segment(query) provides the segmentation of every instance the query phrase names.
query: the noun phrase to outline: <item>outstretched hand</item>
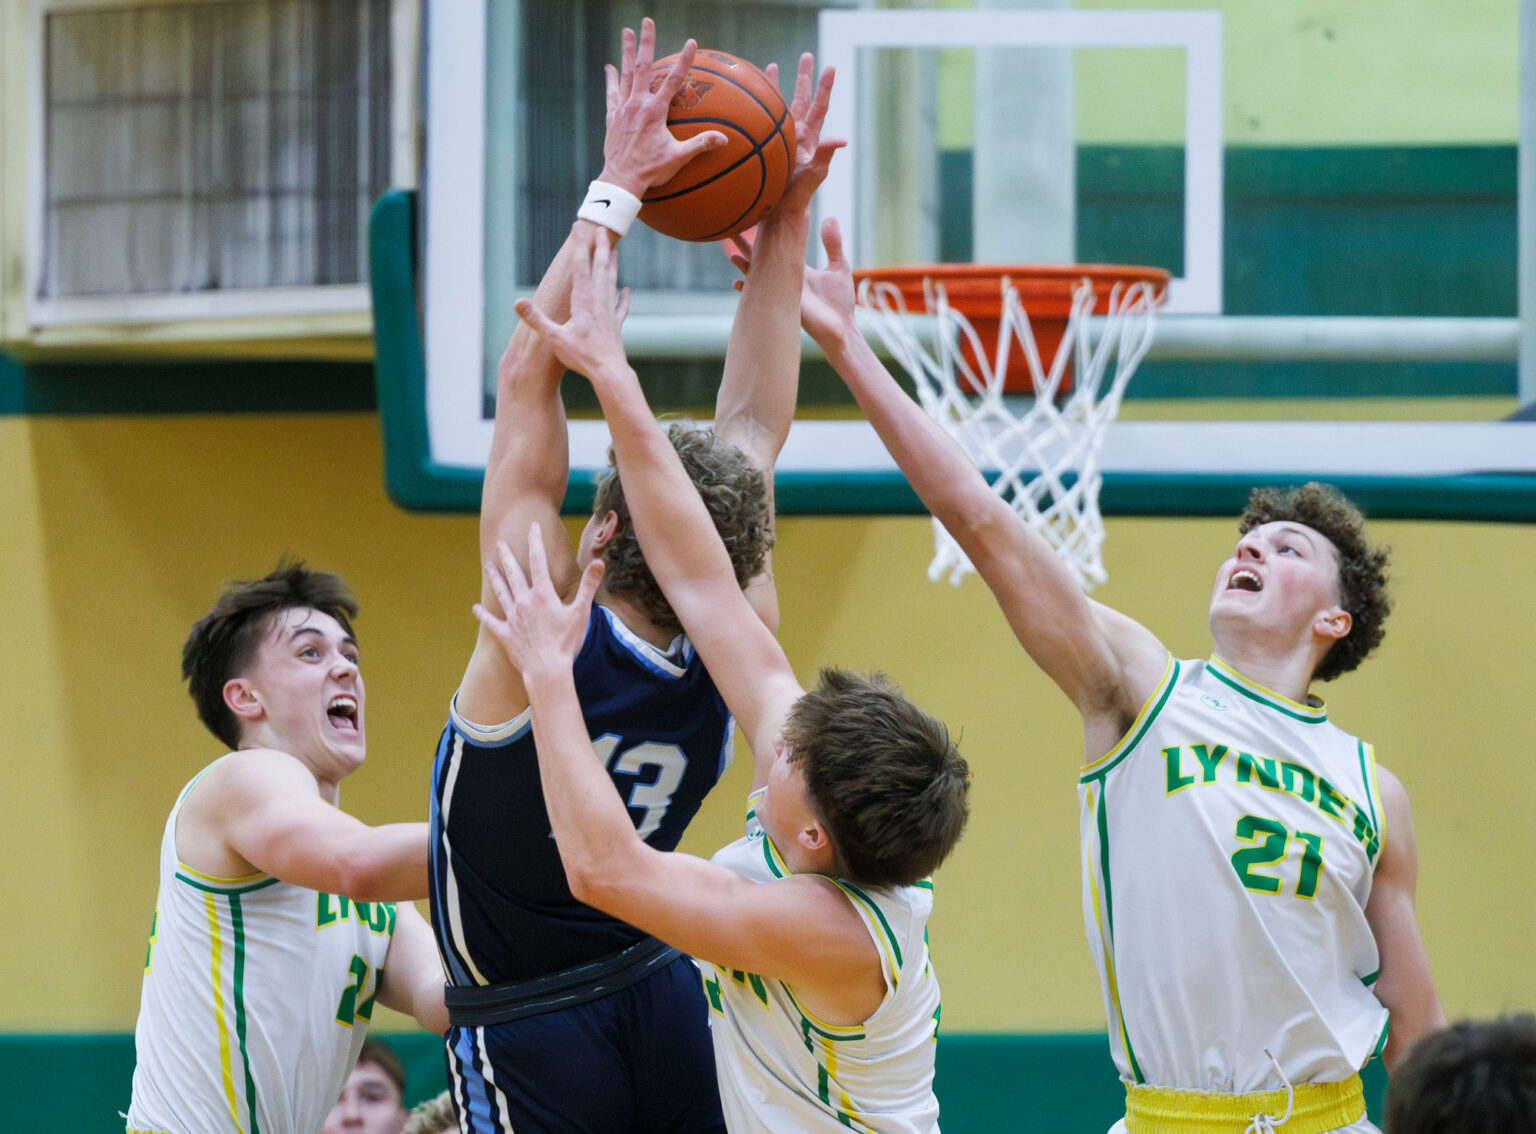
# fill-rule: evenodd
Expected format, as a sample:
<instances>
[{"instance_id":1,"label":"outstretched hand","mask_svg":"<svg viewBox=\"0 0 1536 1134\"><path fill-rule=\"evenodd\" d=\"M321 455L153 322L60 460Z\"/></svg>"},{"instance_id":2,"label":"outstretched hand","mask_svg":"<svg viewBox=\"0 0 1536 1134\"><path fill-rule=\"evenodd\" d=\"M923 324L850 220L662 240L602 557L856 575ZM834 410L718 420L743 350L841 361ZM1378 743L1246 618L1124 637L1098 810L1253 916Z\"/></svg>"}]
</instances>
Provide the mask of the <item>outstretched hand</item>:
<instances>
[{"instance_id":1,"label":"outstretched hand","mask_svg":"<svg viewBox=\"0 0 1536 1134\"><path fill-rule=\"evenodd\" d=\"M472 609L476 617L499 644L527 683L540 677L568 673L585 640L591 604L603 575L604 564L595 558L583 572L577 593L569 604L563 602L550 579L539 523L533 522L528 537L528 574L526 578L507 543L497 540L497 560L483 565L487 580L503 612L499 617L477 602Z\"/></svg>"},{"instance_id":2,"label":"outstretched hand","mask_svg":"<svg viewBox=\"0 0 1536 1134\"><path fill-rule=\"evenodd\" d=\"M820 139L835 77L835 69L830 67L822 70L813 93L814 57L807 51L800 58L790 113L796 128L795 166L785 191L779 202L760 219L759 225L806 220L813 195L826 178L833 154L848 143L843 139ZM744 276L750 265L752 248L745 236L739 234L728 239L727 256ZM769 64L767 70L770 81L777 87L777 64ZM732 286L741 291L743 282L737 279Z\"/></svg>"},{"instance_id":3,"label":"outstretched hand","mask_svg":"<svg viewBox=\"0 0 1536 1134\"><path fill-rule=\"evenodd\" d=\"M805 331L826 351L842 335L849 332L858 334L855 317L856 293L851 266L844 253L839 226L836 218L829 217L821 225L821 235L828 262L824 269L806 268L803 276L801 306L801 323Z\"/></svg>"},{"instance_id":4,"label":"outstretched hand","mask_svg":"<svg viewBox=\"0 0 1536 1134\"><path fill-rule=\"evenodd\" d=\"M667 128L667 114L670 103L682 86L697 50L696 41L689 39L666 76L653 88L651 75L655 48L654 21L644 18L638 42L633 29L623 29L620 68L605 64L606 108L605 164L600 180L618 185L640 198L649 187L665 183L694 157L728 141L721 131L706 131L681 142Z\"/></svg>"},{"instance_id":5,"label":"outstretched hand","mask_svg":"<svg viewBox=\"0 0 1536 1134\"><path fill-rule=\"evenodd\" d=\"M800 57L790 112L795 125L796 135L795 166L783 197L768 215L772 217L806 213L813 195L825 179L833 153L847 144L845 139L822 139L821 135L835 78L835 68L824 68L812 87L815 74L813 54L806 52ZM770 78L777 84L777 66L769 65Z\"/></svg>"},{"instance_id":6,"label":"outstretched hand","mask_svg":"<svg viewBox=\"0 0 1536 1134\"><path fill-rule=\"evenodd\" d=\"M591 226L591 231L576 234L577 245L572 273L569 320L557 323L529 299L519 299L514 306L519 316L545 340L563 365L595 381L601 376L628 370L620 329L628 310L629 290L617 291L617 257L604 230Z\"/></svg>"}]
</instances>

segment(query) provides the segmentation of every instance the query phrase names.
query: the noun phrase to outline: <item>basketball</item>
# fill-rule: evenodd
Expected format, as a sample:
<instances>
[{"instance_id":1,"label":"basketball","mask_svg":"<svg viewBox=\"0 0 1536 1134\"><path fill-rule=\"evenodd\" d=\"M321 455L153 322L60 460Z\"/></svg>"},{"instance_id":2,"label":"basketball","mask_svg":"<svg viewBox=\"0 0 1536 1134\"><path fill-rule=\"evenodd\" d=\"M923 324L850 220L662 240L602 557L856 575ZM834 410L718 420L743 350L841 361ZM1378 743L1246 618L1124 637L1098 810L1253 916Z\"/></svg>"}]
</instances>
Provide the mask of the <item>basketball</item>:
<instances>
[{"instance_id":1,"label":"basketball","mask_svg":"<svg viewBox=\"0 0 1536 1134\"><path fill-rule=\"evenodd\" d=\"M699 49L682 87L672 100L667 121L674 136L684 140L711 129L724 132L727 143L692 159L673 178L645 193L639 218L656 231L687 242L720 240L749 228L782 197L794 167L795 127L781 94L762 71L746 61L720 51ZM674 55L655 61L651 74L651 89L656 90L678 56Z\"/></svg>"}]
</instances>

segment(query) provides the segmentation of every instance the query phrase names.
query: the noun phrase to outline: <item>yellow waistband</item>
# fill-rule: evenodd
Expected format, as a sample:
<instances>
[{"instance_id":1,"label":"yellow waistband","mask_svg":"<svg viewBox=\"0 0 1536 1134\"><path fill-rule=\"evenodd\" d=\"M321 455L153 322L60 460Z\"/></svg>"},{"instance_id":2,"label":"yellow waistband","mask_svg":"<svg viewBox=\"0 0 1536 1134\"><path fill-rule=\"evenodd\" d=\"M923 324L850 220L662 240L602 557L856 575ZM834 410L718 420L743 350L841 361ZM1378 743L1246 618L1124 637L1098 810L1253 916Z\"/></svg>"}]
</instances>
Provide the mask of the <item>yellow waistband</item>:
<instances>
[{"instance_id":1,"label":"yellow waistband","mask_svg":"<svg viewBox=\"0 0 1536 1134\"><path fill-rule=\"evenodd\" d=\"M1129 1134L1242 1134L1257 1114L1271 1115L1281 1134L1323 1134L1358 1120L1365 1112L1361 1080L1357 1074L1342 1082L1296 1084L1289 1119L1282 1127L1277 1123L1288 1107L1285 1089L1244 1094L1227 1094L1126 1084L1127 1098L1125 1126Z\"/></svg>"}]
</instances>

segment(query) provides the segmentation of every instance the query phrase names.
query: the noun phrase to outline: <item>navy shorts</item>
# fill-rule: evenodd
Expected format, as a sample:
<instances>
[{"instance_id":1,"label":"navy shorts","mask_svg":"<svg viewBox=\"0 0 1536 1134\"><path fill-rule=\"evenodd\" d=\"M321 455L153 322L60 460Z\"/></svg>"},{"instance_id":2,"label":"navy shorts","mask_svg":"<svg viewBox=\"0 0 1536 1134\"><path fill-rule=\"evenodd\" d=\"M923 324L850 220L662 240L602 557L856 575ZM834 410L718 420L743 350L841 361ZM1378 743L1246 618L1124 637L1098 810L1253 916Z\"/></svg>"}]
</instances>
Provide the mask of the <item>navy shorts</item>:
<instances>
[{"instance_id":1,"label":"navy shorts","mask_svg":"<svg viewBox=\"0 0 1536 1134\"><path fill-rule=\"evenodd\" d=\"M723 1134L725 1129L718 1093L708 1008L697 966L684 955L633 985L589 1002L500 1024L451 1028L447 1036L448 1076L462 1130L474 1134L628 1134Z\"/></svg>"}]
</instances>

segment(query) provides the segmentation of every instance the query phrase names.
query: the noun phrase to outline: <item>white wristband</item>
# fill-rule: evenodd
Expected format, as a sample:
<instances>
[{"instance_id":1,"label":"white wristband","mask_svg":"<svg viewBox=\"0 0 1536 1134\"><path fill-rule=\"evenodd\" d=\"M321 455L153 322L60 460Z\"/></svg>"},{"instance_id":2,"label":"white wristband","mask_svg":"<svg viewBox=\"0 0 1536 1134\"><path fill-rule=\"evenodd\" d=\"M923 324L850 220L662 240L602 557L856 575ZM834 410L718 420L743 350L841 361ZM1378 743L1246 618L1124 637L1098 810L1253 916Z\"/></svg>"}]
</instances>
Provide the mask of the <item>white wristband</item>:
<instances>
[{"instance_id":1,"label":"white wristband","mask_svg":"<svg viewBox=\"0 0 1536 1134\"><path fill-rule=\"evenodd\" d=\"M627 233L641 208L641 200L621 186L595 179L589 186L584 200L577 214L578 218L606 227L621 237Z\"/></svg>"}]
</instances>

